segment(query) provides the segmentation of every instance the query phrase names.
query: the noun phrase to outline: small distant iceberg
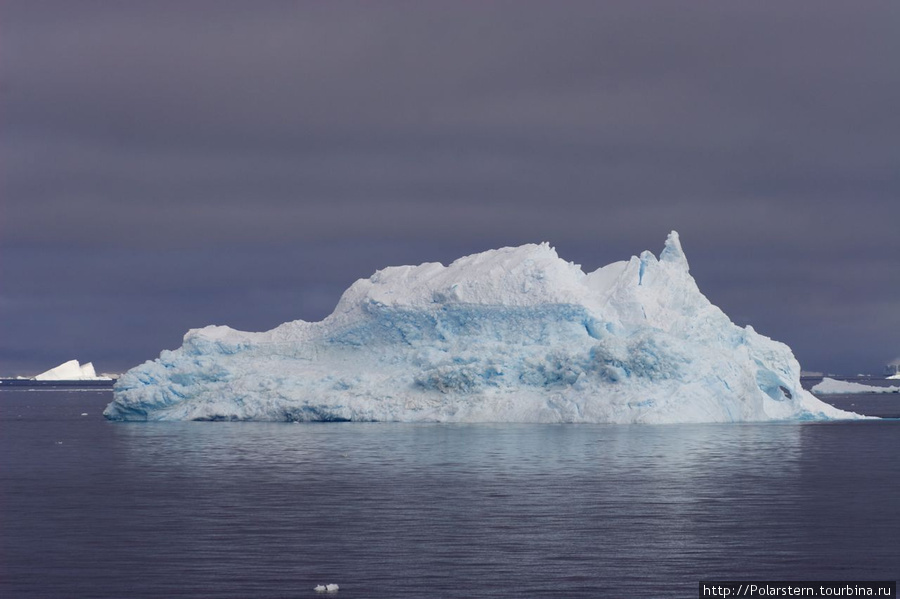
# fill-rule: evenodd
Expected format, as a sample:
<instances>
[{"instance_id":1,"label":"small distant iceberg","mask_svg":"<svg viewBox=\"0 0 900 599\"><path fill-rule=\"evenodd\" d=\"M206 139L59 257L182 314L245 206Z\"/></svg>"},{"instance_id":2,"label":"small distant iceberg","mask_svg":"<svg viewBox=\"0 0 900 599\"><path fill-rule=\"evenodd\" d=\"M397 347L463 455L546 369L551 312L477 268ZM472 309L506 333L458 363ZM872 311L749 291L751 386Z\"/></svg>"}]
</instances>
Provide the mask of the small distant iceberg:
<instances>
[{"instance_id":1,"label":"small distant iceberg","mask_svg":"<svg viewBox=\"0 0 900 599\"><path fill-rule=\"evenodd\" d=\"M891 393L900 393L900 386L890 386L886 387L869 385L846 381L842 381L826 377L811 389L812 392L820 395L841 394Z\"/></svg>"},{"instance_id":2,"label":"small distant iceberg","mask_svg":"<svg viewBox=\"0 0 900 599\"><path fill-rule=\"evenodd\" d=\"M110 377L97 375L91 362L81 365L78 360L73 359L63 363L40 374L36 375L33 379L39 381L69 381L92 380L112 380Z\"/></svg>"},{"instance_id":3,"label":"small distant iceberg","mask_svg":"<svg viewBox=\"0 0 900 599\"><path fill-rule=\"evenodd\" d=\"M900 380L900 360L896 360L885 367L885 375L888 380Z\"/></svg>"},{"instance_id":4,"label":"small distant iceberg","mask_svg":"<svg viewBox=\"0 0 900 599\"><path fill-rule=\"evenodd\" d=\"M339 585L335 584L328 584L326 585L318 585L314 587L314 591L319 592L329 592L331 593L339 591Z\"/></svg>"}]
</instances>

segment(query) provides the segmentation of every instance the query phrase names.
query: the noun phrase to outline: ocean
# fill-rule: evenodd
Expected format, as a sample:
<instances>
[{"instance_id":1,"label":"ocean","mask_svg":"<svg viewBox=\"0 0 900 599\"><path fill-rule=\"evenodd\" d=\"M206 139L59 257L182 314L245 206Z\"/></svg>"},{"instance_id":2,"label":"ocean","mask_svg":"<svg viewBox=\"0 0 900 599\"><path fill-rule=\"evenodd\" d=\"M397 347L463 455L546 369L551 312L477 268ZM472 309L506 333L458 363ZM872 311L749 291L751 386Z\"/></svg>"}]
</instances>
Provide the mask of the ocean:
<instances>
[{"instance_id":1,"label":"ocean","mask_svg":"<svg viewBox=\"0 0 900 599\"><path fill-rule=\"evenodd\" d=\"M110 423L100 416L110 391L4 390L0 392L0 598L167 598L280 599L316 597L315 584L338 583L337 598L616 597L696 597L699 580L898 580L900 569L900 420L836 423L782 423L710 425L466 425L367 423ZM900 395L829 398L841 407L900 416Z\"/></svg>"}]
</instances>

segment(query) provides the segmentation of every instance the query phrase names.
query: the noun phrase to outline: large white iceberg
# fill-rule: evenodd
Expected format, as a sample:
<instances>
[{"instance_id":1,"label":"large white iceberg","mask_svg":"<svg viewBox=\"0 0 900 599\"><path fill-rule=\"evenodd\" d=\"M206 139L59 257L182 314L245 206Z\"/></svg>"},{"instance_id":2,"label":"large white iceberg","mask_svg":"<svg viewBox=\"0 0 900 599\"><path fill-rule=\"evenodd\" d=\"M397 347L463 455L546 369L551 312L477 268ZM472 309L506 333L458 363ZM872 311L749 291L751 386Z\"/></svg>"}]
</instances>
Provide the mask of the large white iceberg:
<instances>
[{"instance_id":1,"label":"large white iceberg","mask_svg":"<svg viewBox=\"0 0 900 599\"><path fill-rule=\"evenodd\" d=\"M36 381L63 381L86 380L111 380L109 377L97 375L91 362L81 365L78 360L70 360L33 377Z\"/></svg>"},{"instance_id":2,"label":"large white iceberg","mask_svg":"<svg viewBox=\"0 0 900 599\"><path fill-rule=\"evenodd\" d=\"M333 313L321 322L293 321L263 333L247 333L216 325L187 332L183 346L126 372L115 385L115 398L104 413L107 418L122 420L192 420L526 422L660 423L830 419L859 417L828 406L800 387L798 363L787 346L734 323L698 291L676 233L671 233L658 260L650 251L585 274L578 265L561 260L548 244L496 249L462 258L447 266L437 263L387 268L353 284L343 295Z\"/></svg>"}]
</instances>

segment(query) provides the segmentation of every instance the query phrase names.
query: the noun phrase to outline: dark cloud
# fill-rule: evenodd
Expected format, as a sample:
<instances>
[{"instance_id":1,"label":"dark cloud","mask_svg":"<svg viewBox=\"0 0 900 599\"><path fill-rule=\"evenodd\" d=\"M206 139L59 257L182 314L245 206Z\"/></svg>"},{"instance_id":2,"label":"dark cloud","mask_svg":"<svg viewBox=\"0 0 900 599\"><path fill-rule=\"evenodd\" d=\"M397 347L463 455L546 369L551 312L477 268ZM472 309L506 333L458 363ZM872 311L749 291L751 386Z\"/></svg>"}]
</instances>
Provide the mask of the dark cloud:
<instances>
[{"instance_id":1,"label":"dark cloud","mask_svg":"<svg viewBox=\"0 0 900 599\"><path fill-rule=\"evenodd\" d=\"M630 3L458 2L5 2L0 11L0 370L39 369L75 355L118 370L176 344L186 328L216 322L259 330L291 318L321 318L350 281L388 264L443 260L490 247L549 239L567 257L590 268L660 245L667 231L679 229L701 289L736 319L791 344L806 368L842 371L873 370L900 353L900 235L900 91L898 5L893 2Z\"/></svg>"}]
</instances>

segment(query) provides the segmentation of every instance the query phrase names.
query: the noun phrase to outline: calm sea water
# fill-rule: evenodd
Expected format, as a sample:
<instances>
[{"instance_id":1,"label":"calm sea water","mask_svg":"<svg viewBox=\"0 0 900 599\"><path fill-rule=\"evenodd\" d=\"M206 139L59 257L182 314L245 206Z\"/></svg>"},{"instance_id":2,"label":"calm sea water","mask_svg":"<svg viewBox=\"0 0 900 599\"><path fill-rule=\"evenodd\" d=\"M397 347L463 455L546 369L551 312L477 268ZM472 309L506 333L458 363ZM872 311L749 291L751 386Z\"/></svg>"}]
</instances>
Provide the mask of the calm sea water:
<instances>
[{"instance_id":1,"label":"calm sea water","mask_svg":"<svg viewBox=\"0 0 900 599\"><path fill-rule=\"evenodd\" d=\"M633 426L585 425L469 425L210 423L108 423L100 416L110 392L0 391L0 598L315 598L314 584L339 583L338 598L537 597L696 597L699 579L900 579L900 421L854 423Z\"/></svg>"}]
</instances>

